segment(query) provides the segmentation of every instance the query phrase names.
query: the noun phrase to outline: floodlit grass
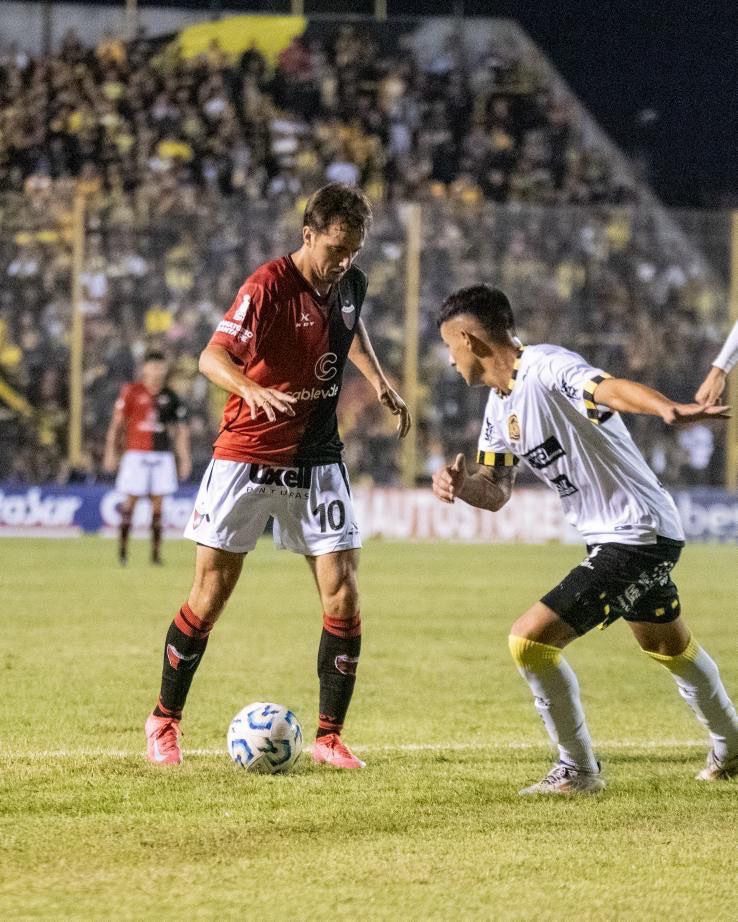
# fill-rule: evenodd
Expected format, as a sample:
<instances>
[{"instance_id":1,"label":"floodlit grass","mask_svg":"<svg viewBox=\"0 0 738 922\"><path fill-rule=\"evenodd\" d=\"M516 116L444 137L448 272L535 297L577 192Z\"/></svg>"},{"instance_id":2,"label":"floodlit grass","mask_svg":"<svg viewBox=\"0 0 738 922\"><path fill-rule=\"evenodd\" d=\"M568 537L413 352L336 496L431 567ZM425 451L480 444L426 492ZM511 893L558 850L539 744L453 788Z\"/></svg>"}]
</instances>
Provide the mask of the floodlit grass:
<instances>
[{"instance_id":1,"label":"floodlit grass","mask_svg":"<svg viewBox=\"0 0 738 922\"><path fill-rule=\"evenodd\" d=\"M77 541L2 541L0 593L5 625L0 661L0 919L302 919L736 920L736 784L701 785L693 780L707 750L700 731L665 671L639 653L622 622L582 639L566 654L579 674L585 704L610 785L600 798L547 801L518 798L516 789L542 776L552 758L526 688L507 656L506 638L510 621L582 557L579 548L368 544L362 559L364 650L346 738L369 762L364 772L342 773L312 766L306 757L285 778L252 776L233 767L223 749L227 723L250 700L278 700L298 712L308 739L312 735L317 695L315 664L321 614L305 562L263 544L254 554L196 677L184 724L186 761L182 767L159 769L144 761L142 723L157 693L164 632L190 585L193 551L188 542L167 543L165 568L150 568L144 543L135 543L129 568L116 567L113 542L89 538ZM734 696L738 693L735 617L738 577L735 547L690 547L676 571L686 617L699 640L713 653Z\"/></svg>"}]
</instances>

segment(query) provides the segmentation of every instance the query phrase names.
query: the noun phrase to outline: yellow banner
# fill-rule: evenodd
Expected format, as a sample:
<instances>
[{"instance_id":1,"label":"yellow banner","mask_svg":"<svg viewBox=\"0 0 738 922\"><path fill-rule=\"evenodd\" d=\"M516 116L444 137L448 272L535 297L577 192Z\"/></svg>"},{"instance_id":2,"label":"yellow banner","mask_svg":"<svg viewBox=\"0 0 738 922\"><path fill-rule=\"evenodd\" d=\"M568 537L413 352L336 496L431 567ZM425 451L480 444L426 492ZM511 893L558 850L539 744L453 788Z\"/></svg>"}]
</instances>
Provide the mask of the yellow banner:
<instances>
[{"instance_id":1,"label":"yellow banner","mask_svg":"<svg viewBox=\"0 0 738 922\"><path fill-rule=\"evenodd\" d=\"M274 65L279 54L290 45L293 39L303 34L308 21L303 17L293 16L263 16L241 15L216 21L197 24L183 29L176 40L183 58L190 58L207 52L212 42L216 40L221 50L229 56L238 56L253 46L261 52L270 64Z\"/></svg>"}]
</instances>

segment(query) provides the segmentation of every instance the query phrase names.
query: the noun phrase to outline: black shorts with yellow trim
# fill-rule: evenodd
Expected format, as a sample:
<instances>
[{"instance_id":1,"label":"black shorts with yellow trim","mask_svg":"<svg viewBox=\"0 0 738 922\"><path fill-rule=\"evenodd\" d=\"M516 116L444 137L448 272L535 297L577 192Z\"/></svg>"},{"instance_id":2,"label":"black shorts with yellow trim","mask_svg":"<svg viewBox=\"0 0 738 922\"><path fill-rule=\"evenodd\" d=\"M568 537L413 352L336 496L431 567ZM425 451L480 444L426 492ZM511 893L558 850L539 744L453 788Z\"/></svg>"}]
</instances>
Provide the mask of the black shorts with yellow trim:
<instances>
[{"instance_id":1,"label":"black shorts with yellow trim","mask_svg":"<svg viewBox=\"0 0 738 922\"><path fill-rule=\"evenodd\" d=\"M661 537L652 545L630 545L615 543L606 543L587 547L588 556L564 578L560 584L540 599L573 628L579 636L599 625L604 628L619 618L634 622L669 623L679 617L681 610L677 588L670 575L679 558L684 543Z\"/></svg>"}]
</instances>

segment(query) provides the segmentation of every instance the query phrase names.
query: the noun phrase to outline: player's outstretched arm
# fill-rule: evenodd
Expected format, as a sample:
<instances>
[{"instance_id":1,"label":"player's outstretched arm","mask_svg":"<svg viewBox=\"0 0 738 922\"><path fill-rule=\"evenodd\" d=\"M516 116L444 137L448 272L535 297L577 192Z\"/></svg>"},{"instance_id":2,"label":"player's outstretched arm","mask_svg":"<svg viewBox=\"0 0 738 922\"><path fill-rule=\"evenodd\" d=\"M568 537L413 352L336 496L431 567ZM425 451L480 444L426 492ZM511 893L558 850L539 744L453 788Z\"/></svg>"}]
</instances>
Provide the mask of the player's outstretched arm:
<instances>
[{"instance_id":1,"label":"player's outstretched arm","mask_svg":"<svg viewBox=\"0 0 738 922\"><path fill-rule=\"evenodd\" d=\"M481 467L471 474L467 471L464 455L458 454L453 464L442 467L433 475L432 488L434 495L443 502L454 503L457 498L475 507L493 511L497 511L507 503L511 496L516 474L515 468L509 467L503 468Z\"/></svg>"},{"instance_id":2,"label":"player's outstretched arm","mask_svg":"<svg viewBox=\"0 0 738 922\"><path fill-rule=\"evenodd\" d=\"M698 403L683 404L675 402L659 392L645 385L623 378L606 378L598 384L594 392L594 400L598 403L618 412L624 412L658 416L671 425L697 422L701 420L729 418L730 407L721 405L708 406Z\"/></svg>"},{"instance_id":3,"label":"player's outstretched arm","mask_svg":"<svg viewBox=\"0 0 738 922\"><path fill-rule=\"evenodd\" d=\"M389 384L382 370L370 340L363 321L359 320L354 338L349 353L349 358L361 373L370 383L374 389L380 402L389 409L392 414L398 417L397 431L400 438L405 438L412 425L411 415L404 401L400 396Z\"/></svg>"},{"instance_id":4,"label":"player's outstretched arm","mask_svg":"<svg viewBox=\"0 0 738 922\"><path fill-rule=\"evenodd\" d=\"M709 406L717 404L726 387L727 379L727 374L723 369L713 366L698 389L695 395L695 401L699 404Z\"/></svg>"},{"instance_id":5,"label":"player's outstretched arm","mask_svg":"<svg viewBox=\"0 0 738 922\"><path fill-rule=\"evenodd\" d=\"M736 321L720 352L713 362L710 370L695 395L695 401L700 404L711 405L717 404L725 388L728 374L738 363L738 321Z\"/></svg>"},{"instance_id":6,"label":"player's outstretched arm","mask_svg":"<svg viewBox=\"0 0 738 922\"><path fill-rule=\"evenodd\" d=\"M274 388L265 388L248 378L243 371L243 367L236 364L223 346L211 344L204 349L199 358L199 370L208 380L227 391L244 399L250 409L252 420L261 409L270 421L276 421L276 412L285 413L290 416L296 415L292 406L296 402L296 398Z\"/></svg>"}]
</instances>

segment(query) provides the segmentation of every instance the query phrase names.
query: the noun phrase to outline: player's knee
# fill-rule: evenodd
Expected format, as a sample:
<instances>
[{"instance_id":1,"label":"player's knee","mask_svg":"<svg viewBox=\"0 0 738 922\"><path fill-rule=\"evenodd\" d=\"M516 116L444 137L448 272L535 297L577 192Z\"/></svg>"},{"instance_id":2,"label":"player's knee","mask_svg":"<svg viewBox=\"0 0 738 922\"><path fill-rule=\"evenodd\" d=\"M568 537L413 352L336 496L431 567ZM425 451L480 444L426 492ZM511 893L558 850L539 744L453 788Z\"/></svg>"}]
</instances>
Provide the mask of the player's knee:
<instances>
[{"instance_id":1,"label":"player's knee","mask_svg":"<svg viewBox=\"0 0 738 922\"><path fill-rule=\"evenodd\" d=\"M554 667L560 662L562 653L560 648L539 642L511 633L508 639L509 647L512 658L518 668L529 670L536 672Z\"/></svg>"}]
</instances>

